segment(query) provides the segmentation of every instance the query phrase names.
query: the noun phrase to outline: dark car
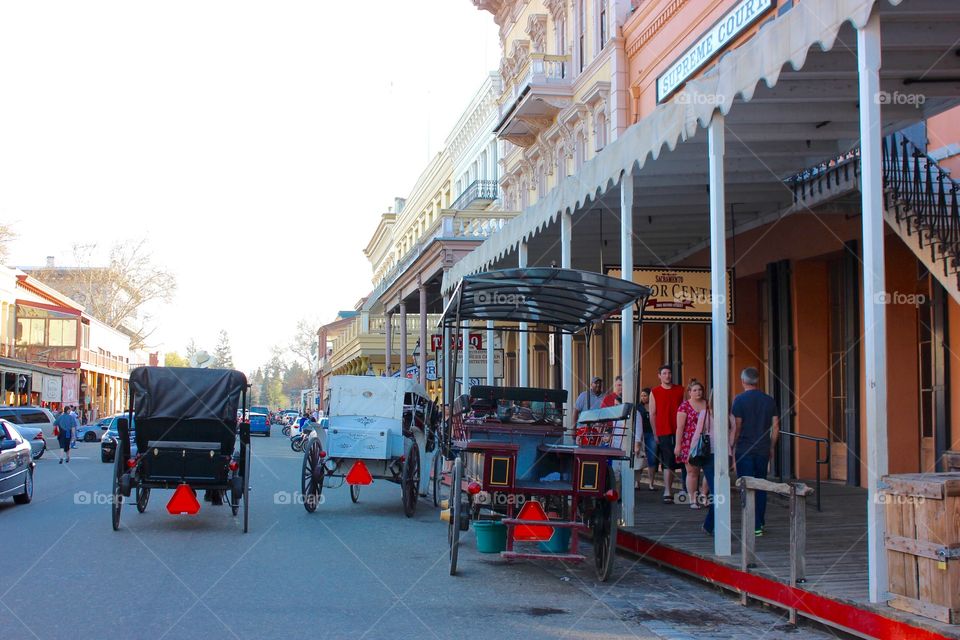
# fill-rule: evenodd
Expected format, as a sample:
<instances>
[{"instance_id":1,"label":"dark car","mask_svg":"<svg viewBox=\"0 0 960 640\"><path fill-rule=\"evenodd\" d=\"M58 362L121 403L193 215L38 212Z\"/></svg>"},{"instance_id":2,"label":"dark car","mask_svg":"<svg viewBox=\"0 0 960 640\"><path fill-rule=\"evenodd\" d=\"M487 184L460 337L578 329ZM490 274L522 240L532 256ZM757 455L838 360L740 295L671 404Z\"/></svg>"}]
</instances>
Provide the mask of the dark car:
<instances>
[{"instance_id":1,"label":"dark car","mask_svg":"<svg viewBox=\"0 0 960 640\"><path fill-rule=\"evenodd\" d=\"M35 464L32 459L30 443L24 439L13 424L5 420L0 419L0 499L10 497L18 504L26 504L32 500L33 492L33 476Z\"/></svg>"},{"instance_id":2,"label":"dark car","mask_svg":"<svg viewBox=\"0 0 960 640\"><path fill-rule=\"evenodd\" d=\"M100 427L105 431L101 438L101 461L104 463L110 463L114 462L117 445L118 432L117 425L117 419L123 417L127 417L128 413L122 413L111 417L108 424ZM131 445L133 453L136 454L136 445L133 441L135 433L135 424L131 424Z\"/></svg>"}]
</instances>

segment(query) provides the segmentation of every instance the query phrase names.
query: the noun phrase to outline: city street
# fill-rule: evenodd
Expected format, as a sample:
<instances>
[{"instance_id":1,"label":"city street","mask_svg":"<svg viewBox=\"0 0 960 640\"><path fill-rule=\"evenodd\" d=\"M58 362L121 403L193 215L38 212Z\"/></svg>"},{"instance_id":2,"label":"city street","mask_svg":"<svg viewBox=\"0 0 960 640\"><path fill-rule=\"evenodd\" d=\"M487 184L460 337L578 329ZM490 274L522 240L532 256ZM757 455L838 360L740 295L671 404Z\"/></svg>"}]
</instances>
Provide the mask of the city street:
<instances>
[{"instance_id":1,"label":"city street","mask_svg":"<svg viewBox=\"0 0 960 640\"><path fill-rule=\"evenodd\" d=\"M756 607L744 609L730 596L623 555L609 584L596 583L591 565L572 567L541 562L507 565L497 558L478 554L469 533L457 577L447 576L446 531L431 503L421 501L414 519L403 518L399 487L383 482L362 489L359 504L351 504L347 488L324 491L325 502L311 515L295 501L301 459L275 427L273 438L255 438L250 533L245 536L227 508L205 505L197 517L170 517L163 508L171 492L155 492L145 514L125 504L120 532L111 531L108 499L111 467L99 460L99 444L80 444L70 465L59 465L52 450L37 463L34 502L24 506L0 502L4 568L0 573L0 633L5 640L122 637L130 639L297 638L719 638L833 637L812 628L792 629L778 612Z\"/></svg>"}]
</instances>

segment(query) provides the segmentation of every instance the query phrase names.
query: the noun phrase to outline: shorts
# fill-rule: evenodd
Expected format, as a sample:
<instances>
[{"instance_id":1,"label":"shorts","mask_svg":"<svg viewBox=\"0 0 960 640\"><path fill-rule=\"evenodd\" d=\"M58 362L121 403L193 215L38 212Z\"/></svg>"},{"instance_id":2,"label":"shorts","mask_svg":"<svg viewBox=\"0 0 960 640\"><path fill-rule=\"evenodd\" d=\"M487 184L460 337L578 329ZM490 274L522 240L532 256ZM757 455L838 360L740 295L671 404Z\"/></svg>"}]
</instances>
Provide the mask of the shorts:
<instances>
[{"instance_id":1,"label":"shorts","mask_svg":"<svg viewBox=\"0 0 960 640\"><path fill-rule=\"evenodd\" d=\"M70 439L58 439L58 443L65 452L69 451L71 447L71 443Z\"/></svg>"},{"instance_id":2,"label":"shorts","mask_svg":"<svg viewBox=\"0 0 960 640\"><path fill-rule=\"evenodd\" d=\"M664 469L679 470L684 467L677 462L674 451L676 444L676 435L669 435L667 436L659 436L658 451L660 461Z\"/></svg>"}]
</instances>

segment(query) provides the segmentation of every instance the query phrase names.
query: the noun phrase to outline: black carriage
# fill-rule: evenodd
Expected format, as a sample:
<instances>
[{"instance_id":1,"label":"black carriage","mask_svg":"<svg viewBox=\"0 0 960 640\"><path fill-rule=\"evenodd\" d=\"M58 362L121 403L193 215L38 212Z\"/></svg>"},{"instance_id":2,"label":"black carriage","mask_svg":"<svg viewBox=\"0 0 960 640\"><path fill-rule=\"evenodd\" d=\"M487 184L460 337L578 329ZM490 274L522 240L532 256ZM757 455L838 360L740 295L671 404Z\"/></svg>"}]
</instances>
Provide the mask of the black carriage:
<instances>
[{"instance_id":1,"label":"black carriage","mask_svg":"<svg viewBox=\"0 0 960 640\"><path fill-rule=\"evenodd\" d=\"M234 516L243 505L243 531L248 532L249 506L250 431L248 422L238 420L238 408L246 408L248 384L244 374L236 370L157 367L138 367L131 372L129 383L129 413L118 421L118 440L113 479L112 522L114 530L118 530L123 502L135 492L137 510L142 513L146 510L152 489L174 489L166 510L173 515L197 513L201 507L196 492L204 491L203 499L213 505L228 503Z\"/></svg>"}]
</instances>

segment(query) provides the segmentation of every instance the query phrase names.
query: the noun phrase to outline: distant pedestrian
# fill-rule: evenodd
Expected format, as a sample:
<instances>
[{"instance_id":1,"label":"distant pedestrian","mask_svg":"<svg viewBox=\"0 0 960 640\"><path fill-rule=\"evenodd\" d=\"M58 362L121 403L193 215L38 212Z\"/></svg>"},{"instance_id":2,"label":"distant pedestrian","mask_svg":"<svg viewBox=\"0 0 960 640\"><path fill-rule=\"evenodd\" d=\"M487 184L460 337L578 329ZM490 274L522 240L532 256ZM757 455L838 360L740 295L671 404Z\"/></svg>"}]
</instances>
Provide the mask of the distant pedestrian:
<instances>
[{"instance_id":1,"label":"distant pedestrian","mask_svg":"<svg viewBox=\"0 0 960 640\"><path fill-rule=\"evenodd\" d=\"M673 472L682 468L677 462L675 454L676 440L676 417L678 410L684 399L684 387L672 384L672 371L669 365L662 365L658 371L660 385L652 389L650 401L650 414L658 447L658 452L663 468L664 484L663 503L668 504L673 503L672 490Z\"/></svg>"},{"instance_id":2,"label":"distant pedestrian","mask_svg":"<svg viewBox=\"0 0 960 640\"><path fill-rule=\"evenodd\" d=\"M607 434L604 438L603 443L608 444L618 449L623 449L623 437L625 432L623 420L609 423L610 427L605 430ZM616 376L613 388L601 401L600 408L622 405L623 385L622 376Z\"/></svg>"},{"instance_id":3,"label":"distant pedestrian","mask_svg":"<svg viewBox=\"0 0 960 640\"><path fill-rule=\"evenodd\" d=\"M642 451L645 457L648 475L648 490L654 491L655 474L659 464L656 440L649 414L650 388L646 387L641 392L637 409L635 429L635 456L639 456Z\"/></svg>"},{"instance_id":4,"label":"distant pedestrian","mask_svg":"<svg viewBox=\"0 0 960 640\"><path fill-rule=\"evenodd\" d=\"M685 481L691 509L701 508L696 498L700 475L700 468L690 464L689 459L690 448L694 440L694 434L697 430L700 413L707 409L707 402L705 398L704 387L698 380L692 378L687 388L687 399L679 406L676 418L677 428L675 451L677 462L686 465L686 472Z\"/></svg>"},{"instance_id":5,"label":"distant pedestrian","mask_svg":"<svg viewBox=\"0 0 960 640\"><path fill-rule=\"evenodd\" d=\"M577 424L579 420L579 414L586 410L599 408L604 396L602 389L603 381L599 376L595 376L591 382L590 389L579 394L576 400L573 413L573 423Z\"/></svg>"},{"instance_id":6,"label":"distant pedestrian","mask_svg":"<svg viewBox=\"0 0 960 640\"><path fill-rule=\"evenodd\" d=\"M61 465L64 461L64 453L66 458L66 462L70 463L70 455L71 445L75 439L75 435L77 424L76 418L68 411L64 411L55 421L55 425L57 432L58 443L62 450L59 462Z\"/></svg>"},{"instance_id":7,"label":"distant pedestrian","mask_svg":"<svg viewBox=\"0 0 960 640\"><path fill-rule=\"evenodd\" d=\"M748 367L741 372L741 381L744 391L735 397L732 407L732 412L735 422L732 444L738 477L749 476L766 480L769 464L775 450L779 433L779 423L778 410L775 399L758 389L760 374L755 367ZM766 491L756 491L755 534L762 535L765 523Z\"/></svg>"}]
</instances>

